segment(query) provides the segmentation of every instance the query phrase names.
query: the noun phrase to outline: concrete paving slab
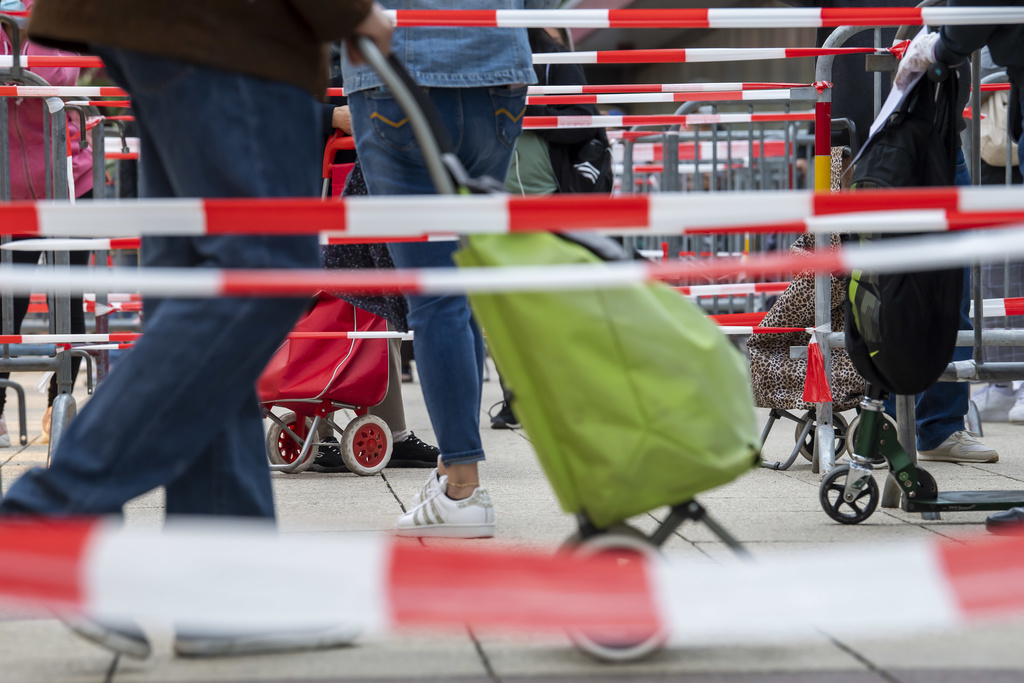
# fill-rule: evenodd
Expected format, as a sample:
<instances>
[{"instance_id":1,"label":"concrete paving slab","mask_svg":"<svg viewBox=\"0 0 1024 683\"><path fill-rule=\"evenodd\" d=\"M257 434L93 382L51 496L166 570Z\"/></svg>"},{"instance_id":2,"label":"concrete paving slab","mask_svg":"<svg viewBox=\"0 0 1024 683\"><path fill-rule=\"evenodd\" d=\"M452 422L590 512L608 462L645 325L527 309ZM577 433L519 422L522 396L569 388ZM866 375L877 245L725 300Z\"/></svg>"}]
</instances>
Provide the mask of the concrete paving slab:
<instances>
[{"instance_id":1,"label":"concrete paving slab","mask_svg":"<svg viewBox=\"0 0 1024 683\"><path fill-rule=\"evenodd\" d=\"M1014 621L1006 624L967 628L954 632L947 632L896 639L867 639L845 640L843 644L855 650L875 666L884 670L897 670L901 669L938 671L943 669L980 671L991 670L1018 670L1018 680L1024 680L1024 649L1020 645L1024 640L1024 621Z\"/></svg>"},{"instance_id":2,"label":"concrete paving slab","mask_svg":"<svg viewBox=\"0 0 1024 683\"><path fill-rule=\"evenodd\" d=\"M394 523L401 509L388 487L387 482L380 476L365 477L353 474L307 473L291 475L278 473L272 475L275 498L278 502L278 523L281 530L369 530L388 531L394 528Z\"/></svg>"},{"instance_id":3,"label":"concrete paving slab","mask_svg":"<svg viewBox=\"0 0 1024 683\"><path fill-rule=\"evenodd\" d=\"M386 679L405 680L414 678L448 676L460 680L479 680L486 679L487 673L468 634L443 637L417 636L396 636L386 639L361 639L351 646L335 649L286 654L194 659L173 657L171 632L164 630L154 637L154 657L141 662L124 658L120 660L112 683L216 682L337 681Z\"/></svg>"},{"instance_id":4,"label":"concrete paving slab","mask_svg":"<svg viewBox=\"0 0 1024 683\"><path fill-rule=\"evenodd\" d=\"M674 674L705 674L766 673L798 671L808 672L867 671L863 664L823 635L816 640L809 640L792 647L703 647L666 649L641 662L609 664L597 661L576 649L566 635L532 639L479 635L482 649L495 672L503 680L519 677L548 677L568 675L597 677L613 675L618 679L625 676L664 676Z\"/></svg>"},{"instance_id":5,"label":"concrete paving slab","mask_svg":"<svg viewBox=\"0 0 1024 683\"><path fill-rule=\"evenodd\" d=\"M41 619L0 622L0 680L4 683L105 683L114 660L113 655L79 638L56 619Z\"/></svg>"}]
</instances>

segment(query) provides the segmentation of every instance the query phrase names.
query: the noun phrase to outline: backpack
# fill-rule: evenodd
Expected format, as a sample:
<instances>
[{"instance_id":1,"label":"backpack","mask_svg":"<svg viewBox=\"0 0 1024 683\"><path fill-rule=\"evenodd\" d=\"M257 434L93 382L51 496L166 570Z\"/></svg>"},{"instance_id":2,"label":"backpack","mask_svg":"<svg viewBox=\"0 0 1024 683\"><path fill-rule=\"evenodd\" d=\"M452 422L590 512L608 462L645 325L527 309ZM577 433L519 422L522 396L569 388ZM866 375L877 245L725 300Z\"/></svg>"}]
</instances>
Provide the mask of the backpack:
<instances>
[{"instance_id":1,"label":"backpack","mask_svg":"<svg viewBox=\"0 0 1024 683\"><path fill-rule=\"evenodd\" d=\"M851 276L846 312L846 347L855 367L866 380L893 393L913 395L922 392L935 382L952 359L959 325L964 273L962 267L949 270L878 275L854 271ZM885 188L953 185L958 147L956 119L958 75L953 70L945 82L938 83L922 78L863 151L853 173L852 188ZM861 239L880 239L878 235Z\"/></svg>"}]
</instances>

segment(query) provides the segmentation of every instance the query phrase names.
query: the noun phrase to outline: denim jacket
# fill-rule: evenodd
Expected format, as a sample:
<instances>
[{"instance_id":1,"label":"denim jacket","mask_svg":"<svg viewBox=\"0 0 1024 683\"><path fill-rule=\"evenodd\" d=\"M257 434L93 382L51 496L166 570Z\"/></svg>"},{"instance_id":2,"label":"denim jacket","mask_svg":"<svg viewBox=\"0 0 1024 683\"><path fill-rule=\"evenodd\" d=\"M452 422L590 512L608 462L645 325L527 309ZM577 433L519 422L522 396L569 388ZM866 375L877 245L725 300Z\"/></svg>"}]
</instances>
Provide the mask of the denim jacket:
<instances>
[{"instance_id":1,"label":"denim jacket","mask_svg":"<svg viewBox=\"0 0 1024 683\"><path fill-rule=\"evenodd\" d=\"M425 87L466 88L536 83L526 29L441 27L435 28L396 28L393 38L392 48L416 82ZM388 9L408 10L441 9L545 9L557 6L557 0L380 0L380 4ZM350 93L380 87L381 80L368 65L353 66L346 57L343 70L345 91Z\"/></svg>"}]
</instances>

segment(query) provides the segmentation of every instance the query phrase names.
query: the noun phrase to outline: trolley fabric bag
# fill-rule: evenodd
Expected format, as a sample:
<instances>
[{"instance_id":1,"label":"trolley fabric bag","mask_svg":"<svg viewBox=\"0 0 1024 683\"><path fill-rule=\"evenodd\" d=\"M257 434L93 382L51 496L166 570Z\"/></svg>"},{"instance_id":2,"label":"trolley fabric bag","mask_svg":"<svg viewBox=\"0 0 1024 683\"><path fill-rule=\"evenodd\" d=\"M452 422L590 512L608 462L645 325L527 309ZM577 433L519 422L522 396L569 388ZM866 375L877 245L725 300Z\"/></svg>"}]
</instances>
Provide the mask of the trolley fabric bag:
<instances>
[{"instance_id":1,"label":"trolley fabric bag","mask_svg":"<svg viewBox=\"0 0 1024 683\"><path fill-rule=\"evenodd\" d=\"M964 274L962 267L948 270L880 275L854 271L851 276L846 314L846 346L853 364L865 379L894 393L914 395L925 390L937 380L953 357L959 323ZM884 188L952 185L956 174L957 136L956 116L958 76L954 69L943 83L934 83L923 77L881 130L870 140L854 170L852 188Z\"/></svg>"},{"instance_id":2,"label":"trolley fabric bag","mask_svg":"<svg viewBox=\"0 0 1024 683\"><path fill-rule=\"evenodd\" d=\"M758 463L759 438L745 359L699 309L666 285L637 285L607 290L472 295L470 301L507 388L511 391L513 406L565 511L584 512L599 529L662 506L683 503L699 493L728 482ZM590 250L549 233L512 235L474 235L455 257L459 266L511 266L592 263L601 261Z\"/></svg>"}]
</instances>

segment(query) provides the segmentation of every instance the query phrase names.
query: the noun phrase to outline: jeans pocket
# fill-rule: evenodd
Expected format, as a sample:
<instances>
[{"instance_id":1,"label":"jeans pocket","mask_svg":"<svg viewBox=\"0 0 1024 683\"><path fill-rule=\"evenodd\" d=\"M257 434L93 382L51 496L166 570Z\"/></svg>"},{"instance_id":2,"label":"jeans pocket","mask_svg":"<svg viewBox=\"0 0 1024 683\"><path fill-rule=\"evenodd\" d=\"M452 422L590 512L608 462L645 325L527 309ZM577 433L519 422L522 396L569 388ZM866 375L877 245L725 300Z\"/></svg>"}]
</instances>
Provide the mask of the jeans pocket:
<instances>
[{"instance_id":1,"label":"jeans pocket","mask_svg":"<svg viewBox=\"0 0 1024 683\"><path fill-rule=\"evenodd\" d=\"M385 91L376 91L366 94L366 101L369 112L369 117L376 135L387 146L398 151L407 152L413 149L416 145L415 137L407 116L391 94Z\"/></svg>"},{"instance_id":2,"label":"jeans pocket","mask_svg":"<svg viewBox=\"0 0 1024 683\"><path fill-rule=\"evenodd\" d=\"M522 121L525 113L527 86L500 87L488 88L493 108L497 138L502 145L509 149L513 147L522 130Z\"/></svg>"}]
</instances>

